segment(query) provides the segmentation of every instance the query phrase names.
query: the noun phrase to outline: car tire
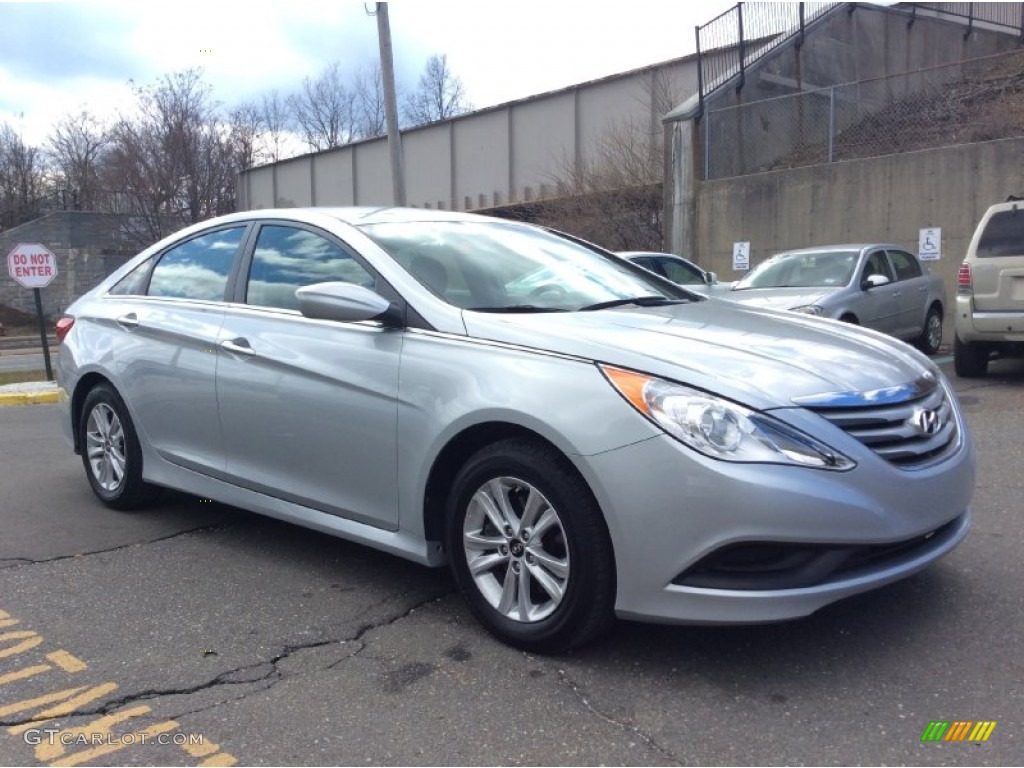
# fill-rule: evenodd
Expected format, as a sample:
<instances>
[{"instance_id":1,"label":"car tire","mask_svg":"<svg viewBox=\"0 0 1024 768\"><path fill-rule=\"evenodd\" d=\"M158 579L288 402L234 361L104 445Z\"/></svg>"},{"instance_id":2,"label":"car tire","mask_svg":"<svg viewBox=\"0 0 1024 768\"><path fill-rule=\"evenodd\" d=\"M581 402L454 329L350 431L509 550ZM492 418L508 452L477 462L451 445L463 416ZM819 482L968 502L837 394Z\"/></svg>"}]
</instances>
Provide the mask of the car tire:
<instances>
[{"instance_id":1,"label":"car tire","mask_svg":"<svg viewBox=\"0 0 1024 768\"><path fill-rule=\"evenodd\" d=\"M543 442L516 438L496 442L473 455L459 471L453 483L447 506L447 548L454 579L475 615L490 632L508 644L535 653L558 653L591 641L614 623L615 568L612 544L603 516L587 484L564 456Z\"/></svg>"},{"instance_id":2,"label":"car tire","mask_svg":"<svg viewBox=\"0 0 1024 768\"><path fill-rule=\"evenodd\" d=\"M937 353L940 347L942 339L942 312L934 306L929 308L926 316L922 333L917 342L918 349L927 355L933 355Z\"/></svg>"},{"instance_id":3,"label":"car tire","mask_svg":"<svg viewBox=\"0 0 1024 768\"><path fill-rule=\"evenodd\" d=\"M83 404L79 426L79 441L85 474L95 495L108 507L124 511L137 509L152 503L160 494L160 489L142 481L142 453L138 437L126 406L116 391L110 385L102 384L93 388L87 395Z\"/></svg>"},{"instance_id":4,"label":"car tire","mask_svg":"<svg viewBox=\"0 0 1024 768\"><path fill-rule=\"evenodd\" d=\"M963 378L980 378L986 376L989 360L989 351L986 345L979 343L971 343L963 342L957 335L954 339L954 368L957 375Z\"/></svg>"}]
</instances>

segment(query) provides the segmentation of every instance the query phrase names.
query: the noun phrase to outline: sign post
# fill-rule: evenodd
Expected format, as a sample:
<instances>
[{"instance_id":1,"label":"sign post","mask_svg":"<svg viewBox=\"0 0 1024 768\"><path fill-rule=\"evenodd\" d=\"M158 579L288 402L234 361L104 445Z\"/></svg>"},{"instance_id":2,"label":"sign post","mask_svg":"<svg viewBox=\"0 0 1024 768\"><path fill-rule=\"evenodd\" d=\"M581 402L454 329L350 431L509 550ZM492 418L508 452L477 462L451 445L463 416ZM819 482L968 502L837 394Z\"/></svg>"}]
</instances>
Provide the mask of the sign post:
<instances>
[{"instance_id":1,"label":"sign post","mask_svg":"<svg viewBox=\"0 0 1024 768\"><path fill-rule=\"evenodd\" d=\"M14 280L24 287L33 289L47 379L54 380L49 350L41 297L41 289L49 285L57 274L57 257L40 243L20 243L7 255L8 272Z\"/></svg>"}]
</instances>

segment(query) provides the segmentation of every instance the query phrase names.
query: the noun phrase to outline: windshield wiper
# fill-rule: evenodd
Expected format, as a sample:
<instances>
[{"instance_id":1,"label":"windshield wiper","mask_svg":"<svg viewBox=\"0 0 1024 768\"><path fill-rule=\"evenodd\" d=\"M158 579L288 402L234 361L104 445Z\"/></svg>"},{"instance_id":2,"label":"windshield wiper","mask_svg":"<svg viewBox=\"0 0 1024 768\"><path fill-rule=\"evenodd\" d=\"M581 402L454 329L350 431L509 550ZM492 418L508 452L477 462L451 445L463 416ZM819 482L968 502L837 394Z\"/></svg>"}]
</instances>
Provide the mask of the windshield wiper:
<instances>
[{"instance_id":1,"label":"windshield wiper","mask_svg":"<svg viewBox=\"0 0 1024 768\"><path fill-rule=\"evenodd\" d=\"M565 312L569 310L563 308L549 307L545 307L528 304L487 307L471 307L466 309L470 311L491 313L534 313L557 312Z\"/></svg>"},{"instance_id":2,"label":"windshield wiper","mask_svg":"<svg viewBox=\"0 0 1024 768\"><path fill-rule=\"evenodd\" d=\"M606 301L588 305L582 307L577 311L593 311L627 305L645 306L659 306L668 304L683 303L689 303L690 299L671 299L661 296L647 295Z\"/></svg>"}]
</instances>

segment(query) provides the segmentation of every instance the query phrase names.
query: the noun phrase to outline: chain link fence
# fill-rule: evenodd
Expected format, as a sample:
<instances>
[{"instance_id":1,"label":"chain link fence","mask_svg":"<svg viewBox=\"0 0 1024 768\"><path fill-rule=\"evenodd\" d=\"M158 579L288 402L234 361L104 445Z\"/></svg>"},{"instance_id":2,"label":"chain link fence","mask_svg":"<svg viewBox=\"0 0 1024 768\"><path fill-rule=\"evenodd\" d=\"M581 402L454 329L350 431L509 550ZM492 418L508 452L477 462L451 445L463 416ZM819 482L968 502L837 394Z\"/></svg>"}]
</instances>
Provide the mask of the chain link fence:
<instances>
[{"instance_id":1,"label":"chain link fence","mask_svg":"<svg viewBox=\"0 0 1024 768\"><path fill-rule=\"evenodd\" d=\"M1013 52L900 74L825 88L728 108L708 110L703 121L704 178L711 179L945 146L1024 136L1024 49Z\"/></svg>"}]
</instances>

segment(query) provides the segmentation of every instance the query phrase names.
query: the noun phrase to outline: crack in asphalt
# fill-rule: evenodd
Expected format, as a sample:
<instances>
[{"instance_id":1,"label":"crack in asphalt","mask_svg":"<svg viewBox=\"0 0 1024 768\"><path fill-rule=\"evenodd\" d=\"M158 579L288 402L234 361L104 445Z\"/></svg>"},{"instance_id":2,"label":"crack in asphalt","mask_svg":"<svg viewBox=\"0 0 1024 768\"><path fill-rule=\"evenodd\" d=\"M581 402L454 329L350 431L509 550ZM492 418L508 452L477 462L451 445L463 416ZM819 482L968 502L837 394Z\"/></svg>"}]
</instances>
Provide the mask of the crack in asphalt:
<instances>
[{"instance_id":1,"label":"crack in asphalt","mask_svg":"<svg viewBox=\"0 0 1024 768\"><path fill-rule=\"evenodd\" d=\"M684 765L674 754L660 744L651 736L636 725L618 720L600 710L591 703L579 685L562 669L558 669L557 673L560 681L569 688L582 704L586 710L603 721L633 734L650 748L677 765Z\"/></svg>"},{"instance_id":2,"label":"crack in asphalt","mask_svg":"<svg viewBox=\"0 0 1024 768\"><path fill-rule=\"evenodd\" d=\"M110 553L138 546L158 543L194 533L227 529L231 525L226 523L217 523L198 526L151 539L146 539L103 549L39 559L25 558L0 558L0 569L13 569L68 560L78 559L91 556ZM10 561L12 565L1 565Z\"/></svg>"},{"instance_id":3,"label":"crack in asphalt","mask_svg":"<svg viewBox=\"0 0 1024 768\"><path fill-rule=\"evenodd\" d=\"M359 647L351 654L326 666L323 670L330 669L362 652L369 644L362 639L369 632L375 629L389 627L408 617L419 608L438 602L453 592L448 590L439 595L434 595L416 602L405 610L359 626L350 637L320 640L294 645L287 645L271 659L253 662L224 672L205 682L181 688L149 689L120 696L106 701L98 706L69 713L66 718L102 715L107 715L125 706L136 702L178 695L186 696L221 686L253 685L263 683L269 684L247 691L240 695L199 708L169 715L175 719L213 709L270 689L286 677L277 666L282 661L302 651L334 645L345 645L359 642ZM0 727L20 726L55 718L32 717L18 720L0 720ZM245 679L230 679L261 667L267 667L265 673ZM371 607L379 607L393 598L389 597Z\"/></svg>"}]
</instances>

